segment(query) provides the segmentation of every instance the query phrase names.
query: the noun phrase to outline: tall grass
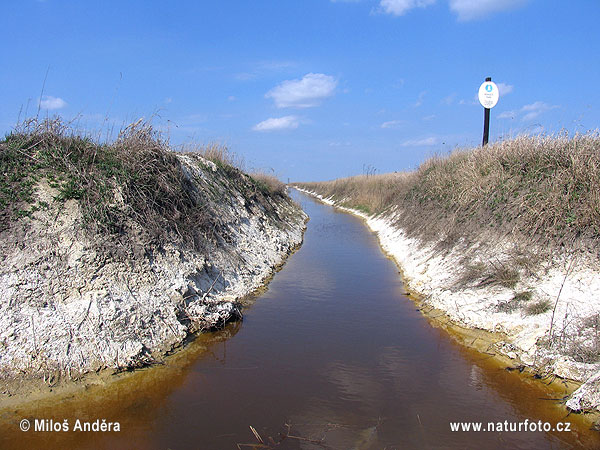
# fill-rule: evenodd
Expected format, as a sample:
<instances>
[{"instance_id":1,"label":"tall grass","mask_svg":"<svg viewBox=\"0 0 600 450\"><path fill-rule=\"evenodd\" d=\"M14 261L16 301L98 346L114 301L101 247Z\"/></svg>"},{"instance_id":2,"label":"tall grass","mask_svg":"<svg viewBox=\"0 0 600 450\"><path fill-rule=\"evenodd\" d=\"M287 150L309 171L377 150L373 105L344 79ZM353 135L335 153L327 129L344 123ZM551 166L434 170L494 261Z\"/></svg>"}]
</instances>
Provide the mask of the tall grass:
<instances>
[{"instance_id":1,"label":"tall grass","mask_svg":"<svg viewBox=\"0 0 600 450\"><path fill-rule=\"evenodd\" d=\"M8 230L17 223L23 223L26 217L32 218L36 210L52 208L67 200L76 200L81 211L83 228L94 238L110 237L109 243L130 252L133 241L144 250L175 240L196 250L208 251L211 244L219 241L222 225L218 207L208 193L198 188L185 172L179 159L159 133L148 123L139 121L123 129L116 140L110 143L99 143L64 124L60 118L40 121L34 119L23 122L0 143L0 171L3 175L0 181L0 232ZM212 180L227 184L221 191L236 188L251 195L269 211L273 209L270 190L256 194L261 189L261 185L235 167L235 157L225 146L211 145L203 148L195 147L196 152L211 160L223 170ZM57 192L52 205L36 201L35 191L42 180Z\"/></svg>"},{"instance_id":2,"label":"tall grass","mask_svg":"<svg viewBox=\"0 0 600 450\"><path fill-rule=\"evenodd\" d=\"M597 132L584 135L566 136L521 137L490 145L484 148L458 150L446 157L435 157L427 160L414 172L406 173L351 177L328 182L297 183L301 186L337 200L348 206L362 209L370 213L381 213L393 209L398 211L397 223L410 234L426 240L445 240L451 244L485 229L492 229L498 233L519 235L541 245L572 246L577 243L596 248L600 247L600 138Z\"/></svg>"},{"instance_id":3,"label":"tall grass","mask_svg":"<svg viewBox=\"0 0 600 450\"><path fill-rule=\"evenodd\" d=\"M254 172L250 174L255 183L265 192L275 194L281 196L286 196L286 185L273 175L262 172Z\"/></svg>"},{"instance_id":4,"label":"tall grass","mask_svg":"<svg viewBox=\"0 0 600 450\"><path fill-rule=\"evenodd\" d=\"M245 165L243 159L233 152L225 145L218 143L211 143L204 145L198 145L194 143L189 143L181 147L181 153L196 153L213 162L218 166L224 168L236 168L243 171Z\"/></svg>"}]
</instances>

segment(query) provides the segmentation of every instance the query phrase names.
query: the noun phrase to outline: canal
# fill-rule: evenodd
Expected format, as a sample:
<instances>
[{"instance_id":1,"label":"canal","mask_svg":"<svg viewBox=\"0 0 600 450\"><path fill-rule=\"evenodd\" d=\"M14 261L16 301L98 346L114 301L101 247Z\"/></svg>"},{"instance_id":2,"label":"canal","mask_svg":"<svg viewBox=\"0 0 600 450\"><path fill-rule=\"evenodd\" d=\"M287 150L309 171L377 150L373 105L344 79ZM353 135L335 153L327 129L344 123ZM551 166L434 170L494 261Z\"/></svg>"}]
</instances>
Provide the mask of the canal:
<instances>
[{"instance_id":1,"label":"canal","mask_svg":"<svg viewBox=\"0 0 600 450\"><path fill-rule=\"evenodd\" d=\"M87 449L223 449L252 448L259 443L250 426L264 442L262 448L298 449L503 448L600 448L600 439L575 416L567 417L555 399L557 392L528 381L516 371L508 371L493 358L461 346L445 331L431 325L405 294L397 266L382 253L375 237L358 218L321 204L295 191L291 194L310 216L303 246L291 257L262 293L249 302L243 322L228 325L224 330L200 336L185 349L168 358L165 364L122 376L73 396L39 402L0 413L0 448ZM17 422L24 417L68 421L71 429L76 420L119 422L120 432L21 432ZM571 423L571 432L451 432L451 422L516 423L525 422Z\"/></svg>"}]
</instances>

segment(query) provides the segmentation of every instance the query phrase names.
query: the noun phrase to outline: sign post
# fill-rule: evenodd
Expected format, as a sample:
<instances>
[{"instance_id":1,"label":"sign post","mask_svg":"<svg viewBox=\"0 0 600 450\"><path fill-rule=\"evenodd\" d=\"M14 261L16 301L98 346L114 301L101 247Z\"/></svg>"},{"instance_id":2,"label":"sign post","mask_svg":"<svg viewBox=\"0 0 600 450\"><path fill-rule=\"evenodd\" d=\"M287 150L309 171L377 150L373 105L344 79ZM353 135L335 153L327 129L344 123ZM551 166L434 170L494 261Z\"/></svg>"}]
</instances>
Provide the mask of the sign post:
<instances>
[{"instance_id":1,"label":"sign post","mask_svg":"<svg viewBox=\"0 0 600 450\"><path fill-rule=\"evenodd\" d=\"M484 123L483 140L482 147L488 144L489 135L490 109L494 107L497 103L499 98L499 91L497 85L491 81L491 77L487 77L484 83L480 86L478 96L480 102L484 109Z\"/></svg>"}]
</instances>

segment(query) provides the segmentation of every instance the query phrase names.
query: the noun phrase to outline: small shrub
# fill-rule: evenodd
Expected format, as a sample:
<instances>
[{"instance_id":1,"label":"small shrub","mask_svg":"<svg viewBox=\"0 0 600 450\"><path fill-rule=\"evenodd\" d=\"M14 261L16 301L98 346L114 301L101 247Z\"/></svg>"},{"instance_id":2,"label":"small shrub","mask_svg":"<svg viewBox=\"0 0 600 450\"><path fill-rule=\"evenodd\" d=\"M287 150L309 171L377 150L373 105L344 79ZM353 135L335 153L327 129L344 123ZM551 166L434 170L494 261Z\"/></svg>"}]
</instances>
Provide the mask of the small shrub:
<instances>
[{"instance_id":1,"label":"small shrub","mask_svg":"<svg viewBox=\"0 0 600 450\"><path fill-rule=\"evenodd\" d=\"M600 361L600 314L594 314L594 315L581 319L575 321L567 328L566 324L563 324L563 329L554 333L551 340L547 335L538 341L538 345L544 348L554 350L558 350L565 355L570 357L575 361L586 363L596 363Z\"/></svg>"},{"instance_id":2,"label":"small shrub","mask_svg":"<svg viewBox=\"0 0 600 450\"><path fill-rule=\"evenodd\" d=\"M479 286L500 285L508 288L512 288L518 283L520 276L518 271L507 267L500 263L494 263L490 262L488 266L482 262L477 262L472 264L468 264L462 274L457 284L462 284L471 285L475 284Z\"/></svg>"},{"instance_id":3,"label":"small shrub","mask_svg":"<svg viewBox=\"0 0 600 450\"><path fill-rule=\"evenodd\" d=\"M476 263L467 264L459 280L458 284L464 284L468 285L473 284L482 279L486 272L486 265L481 262L474 262Z\"/></svg>"},{"instance_id":4,"label":"small shrub","mask_svg":"<svg viewBox=\"0 0 600 450\"><path fill-rule=\"evenodd\" d=\"M505 287L509 288L513 288L518 282L520 278L519 272L513 269L509 268L505 266L498 266L494 265L492 270L488 276L488 280L489 284L498 284Z\"/></svg>"},{"instance_id":5,"label":"small shrub","mask_svg":"<svg viewBox=\"0 0 600 450\"><path fill-rule=\"evenodd\" d=\"M546 299L547 300L540 300L536 302L528 304L523 310L526 315L538 315L546 312L551 309L551 305L550 301Z\"/></svg>"},{"instance_id":6,"label":"small shrub","mask_svg":"<svg viewBox=\"0 0 600 450\"><path fill-rule=\"evenodd\" d=\"M510 313L514 312L518 309L523 307L523 303L531 301L532 295L532 291L523 291L515 294L511 300L500 302L496 305L496 311Z\"/></svg>"},{"instance_id":7,"label":"small shrub","mask_svg":"<svg viewBox=\"0 0 600 450\"><path fill-rule=\"evenodd\" d=\"M524 291L515 294L512 300L517 303L526 302L530 301L532 297L532 292L530 291Z\"/></svg>"},{"instance_id":8,"label":"small shrub","mask_svg":"<svg viewBox=\"0 0 600 450\"><path fill-rule=\"evenodd\" d=\"M519 308L519 303L514 301L515 300L510 300L508 301L500 302L496 305L495 309L498 313L499 312L511 313L515 311Z\"/></svg>"}]
</instances>

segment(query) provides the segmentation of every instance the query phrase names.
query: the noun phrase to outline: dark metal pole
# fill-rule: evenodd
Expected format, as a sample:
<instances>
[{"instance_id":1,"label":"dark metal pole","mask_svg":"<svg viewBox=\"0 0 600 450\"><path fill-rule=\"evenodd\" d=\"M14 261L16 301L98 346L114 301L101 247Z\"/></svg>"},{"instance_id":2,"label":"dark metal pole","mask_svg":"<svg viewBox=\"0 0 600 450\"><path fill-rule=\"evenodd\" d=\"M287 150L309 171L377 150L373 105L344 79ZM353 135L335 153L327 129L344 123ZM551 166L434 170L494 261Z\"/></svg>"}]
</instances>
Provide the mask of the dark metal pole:
<instances>
[{"instance_id":1,"label":"dark metal pole","mask_svg":"<svg viewBox=\"0 0 600 450\"><path fill-rule=\"evenodd\" d=\"M483 141L482 146L486 146L488 144L489 136L489 131L490 113L490 109L488 108L484 108L484 122ZM485 79L486 82L492 80L490 76Z\"/></svg>"}]
</instances>

